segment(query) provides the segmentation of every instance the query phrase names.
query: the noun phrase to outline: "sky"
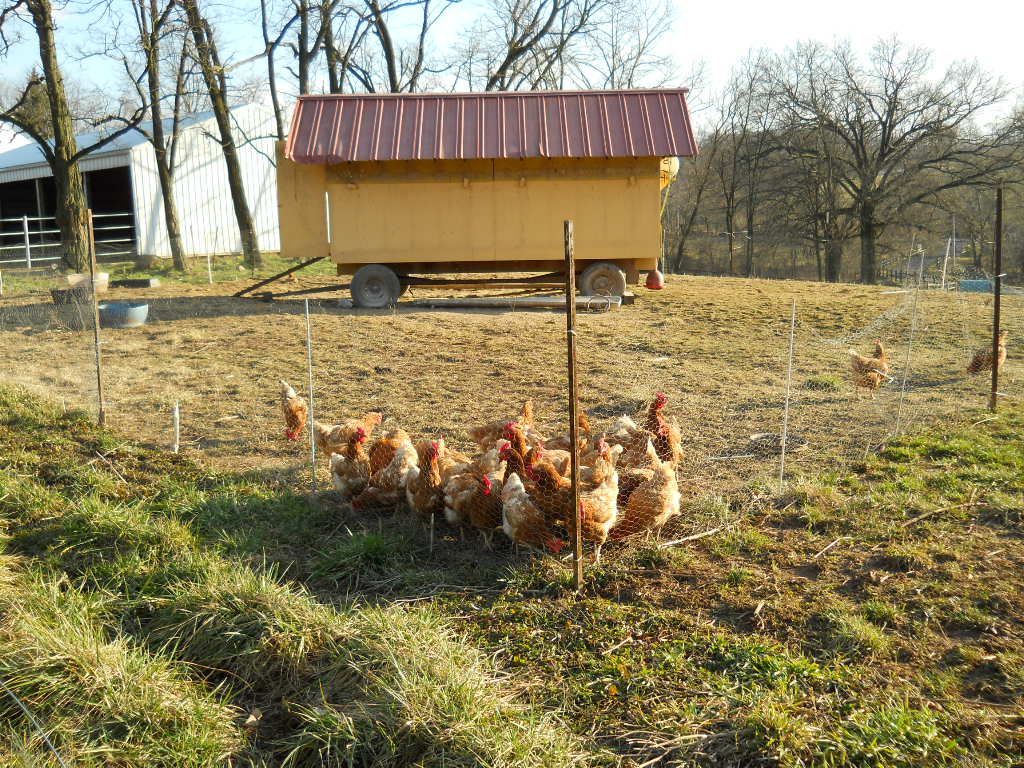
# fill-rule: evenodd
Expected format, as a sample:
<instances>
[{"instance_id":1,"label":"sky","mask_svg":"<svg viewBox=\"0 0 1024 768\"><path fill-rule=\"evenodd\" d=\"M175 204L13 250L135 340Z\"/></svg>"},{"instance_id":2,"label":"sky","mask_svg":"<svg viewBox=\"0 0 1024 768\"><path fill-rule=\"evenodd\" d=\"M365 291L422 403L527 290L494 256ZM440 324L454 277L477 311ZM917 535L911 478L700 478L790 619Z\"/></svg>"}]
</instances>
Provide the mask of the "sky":
<instances>
[{"instance_id":1,"label":"sky","mask_svg":"<svg viewBox=\"0 0 1024 768\"><path fill-rule=\"evenodd\" d=\"M848 39L857 51L867 51L876 40L896 35L906 43L921 45L934 50L936 64L941 68L958 59L977 59L985 70L1006 80L1018 93L1024 86L1024 58L1021 54L1024 5L1016 0L972 0L968 2L944 0L858 0L841 3L830 0L777 0L773 2L696 0L675 0L677 18L674 29L681 59L705 60L711 81L719 85L728 78L730 65L750 50L763 47L779 51L800 40L816 39L825 42Z\"/></svg>"},{"instance_id":2,"label":"sky","mask_svg":"<svg viewBox=\"0 0 1024 768\"><path fill-rule=\"evenodd\" d=\"M1018 99L1024 91L1024 58L1021 54L1024 5L1012 0L974 0L968 3L945 0L862 0L843 4L822 0L776 0L772 2L745 0L672 0L676 16L670 34L665 37L665 51L675 58L681 77L703 64L706 88L713 92L727 81L731 67L749 51L762 47L780 51L801 40L816 39L827 43L848 38L857 51L866 51L880 38L896 35L906 43L926 46L934 50L937 75L951 62L961 59L977 59L983 68L1015 90ZM58 35L68 70L77 78L104 81L110 66L96 60L80 60L75 56L97 33L83 28L71 4L58 21ZM260 46L257 0L231 0L236 7L252 6L252 14L234 13L225 18L248 18L228 29L222 23L217 26L235 59L255 54ZM20 81L35 62L36 51L26 41L0 62L0 83ZM447 20L448 25L438 39L455 41L476 0L463 0L463 6ZM0 134L0 150L12 146Z\"/></svg>"}]
</instances>

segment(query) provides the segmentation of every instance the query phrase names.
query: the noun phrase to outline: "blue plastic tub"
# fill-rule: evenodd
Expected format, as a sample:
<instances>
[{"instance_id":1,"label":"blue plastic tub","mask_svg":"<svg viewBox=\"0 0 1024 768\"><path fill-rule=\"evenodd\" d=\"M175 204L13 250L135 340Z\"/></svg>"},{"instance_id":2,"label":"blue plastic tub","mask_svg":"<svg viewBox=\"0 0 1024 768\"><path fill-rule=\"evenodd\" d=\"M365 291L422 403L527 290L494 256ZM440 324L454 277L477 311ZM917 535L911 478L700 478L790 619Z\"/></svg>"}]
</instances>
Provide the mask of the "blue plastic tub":
<instances>
[{"instance_id":1,"label":"blue plastic tub","mask_svg":"<svg viewBox=\"0 0 1024 768\"><path fill-rule=\"evenodd\" d=\"M959 285L961 291L968 292L992 292L994 289L993 281L988 279L962 279Z\"/></svg>"},{"instance_id":2,"label":"blue plastic tub","mask_svg":"<svg viewBox=\"0 0 1024 768\"><path fill-rule=\"evenodd\" d=\"M98 306L101 327L116 328L131 328L141 326L146 322L148 315L148 304L141 302L104 302Z\"/></svg>"}]
</instances>

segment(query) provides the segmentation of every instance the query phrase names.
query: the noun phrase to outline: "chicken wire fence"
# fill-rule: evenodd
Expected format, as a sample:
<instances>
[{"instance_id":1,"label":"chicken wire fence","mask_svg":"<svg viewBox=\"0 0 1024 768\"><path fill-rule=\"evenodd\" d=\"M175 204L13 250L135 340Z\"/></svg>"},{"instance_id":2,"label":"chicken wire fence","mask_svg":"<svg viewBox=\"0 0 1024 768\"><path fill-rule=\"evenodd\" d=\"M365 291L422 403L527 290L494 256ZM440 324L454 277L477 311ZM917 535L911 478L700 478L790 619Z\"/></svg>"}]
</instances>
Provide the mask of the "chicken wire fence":
<instances>
[{"instance_id":1,"label":"chicken wire fence","mask_svg":"<svg viewBox=\"0 0 1024 768\"><path fill-rule=\"evenodd\" d=\"M249 473L284 490L315 491L321 503L337 505L342 520L403 519L429 556L459 548L512 557L531 551L566 559L576 532L568 470L568 390L565 317L560 311L433 310L412 298L387 311L352 310L332 298L264 300L231 297L231 288L170 283L153 289L111 289L106 296L145 302L149 316L141 328L100 328L106 424L126 438L200 459L217 470ZM881 291L860 311L858 289L841 287L797 297L794 316L785 292L763 293L754 282L734 281L740 297L702 295L704 281L671 282L673 304L656 303L656 294L642 294L635 305L609 311L581 312L577 322L581 535L590 557L614 557L633 546L665 546L711 534L737 523L740 495L778 495L779 487L819 473L843 470L894 437L984 406L989 378L965 372L973 352L991 342L991 296L918 289L915 283ZM0 306L3 378L72 408L97 409L92 302L56 304L50 294L54 279L24 277L7 282ZM856 386L851 350L870 359L880 340L888 367L871 386ZM1003 325L1012 331L1024 321L1024 302L1010 294L1003 301ZM1019 398L1020 373L1011 358L1002 375L1002 398Z\"/></svg>"}]
</instances>

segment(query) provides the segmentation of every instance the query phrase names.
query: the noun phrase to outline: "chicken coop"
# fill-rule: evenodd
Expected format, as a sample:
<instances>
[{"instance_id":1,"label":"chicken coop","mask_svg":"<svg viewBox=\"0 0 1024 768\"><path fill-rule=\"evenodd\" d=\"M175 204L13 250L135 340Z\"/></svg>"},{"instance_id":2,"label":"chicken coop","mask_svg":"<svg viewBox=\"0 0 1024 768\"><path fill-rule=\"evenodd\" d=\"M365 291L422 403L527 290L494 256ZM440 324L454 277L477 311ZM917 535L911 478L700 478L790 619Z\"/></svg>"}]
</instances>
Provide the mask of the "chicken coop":
<instances>
[{"instance_id":1,"label":"chicken coop","mask_svg":"<svg viewBox=\"0 0 1024 768\"><path fill-rule=\"evenodd\" d=\"M563 271L563 220L572 219L575 225L575 254L581 293L621 295L641 272L656 268L662 246L660 216L663 191L677 172L679 157L692 157L697 150L686 101L687 89L655 90L458 94L320 95L299 97L287 142L278 146L278 192L282 255L295 259L330 258L341 275L352 275L351 290L357 306L389 306L411 284L438 282L432 275L554 274Z\"/></svg>"}]
</instances>

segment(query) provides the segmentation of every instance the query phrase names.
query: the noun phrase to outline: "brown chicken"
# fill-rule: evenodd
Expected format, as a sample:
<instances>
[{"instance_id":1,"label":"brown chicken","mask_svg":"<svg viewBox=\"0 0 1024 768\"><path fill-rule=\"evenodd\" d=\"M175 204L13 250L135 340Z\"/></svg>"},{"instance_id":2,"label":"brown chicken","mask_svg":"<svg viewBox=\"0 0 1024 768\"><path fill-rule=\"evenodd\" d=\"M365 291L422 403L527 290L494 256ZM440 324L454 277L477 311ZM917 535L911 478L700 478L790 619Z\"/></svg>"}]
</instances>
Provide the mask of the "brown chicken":
<instances>
[{"instance_id":1,"label":"brown chicken","mask_svg":"<svg viewBox=\"0 0 1024 768\"><path fill-rule=\"evenodd\" d=\"M532 399L527 399L524 403L518 418L498 420L484 425L471 428L469 434L472 440L484 451L492 449L499 439L509 439L506 435L508 428L512 425L518 426L531 443L543 441L543 437L536 431L534 423L534 408Z\"/></svg>"},{"instance_id":2,"label":"brown chicken","mask_svg":"<svg viewBox=\"0 0 1024 768\"><path fill-rule=\"evenodd\" d=\"M653 435L652 442L659 458L663 461L668 461L674 466L682 459L681 438L681 432L677 423L666 418L663 411L668 401L667 396L661 392L657 392L648 408L645 420L642 426Z\"/></svg>"},{"instance_id":3,"label":"brown chicken","mask_svg":"<svg viewBox=\"0 0 1024 768\"><path fill-rule=\"evenodd\" d=\"M852 349L848 350L853 381L858 395L862 388L873 392L881 387L889 377L890 368L887 351L880 340L875 340L875 354L871 357L864 356Z\"/></svg>"},{"instance_id":4,"label":"brown chicken","mask_svg":"<svg viewBox=\"0 0 1024 768\"><path fill-rule=\"evenodd\" d=\"M557 536L552 522L536 507L518 472L507 473L501 489L502 513L502 528L508 538L517 544L540 550L546 549L557 554L564 547L566 542Z\"/></svg>"},{"instance_id":5,"label":"brown chicken","mask_svg":"<svg viewBox=\"0 0 1024 768\"><path fill-rule=\"evenodd\" d=\"M434 516L444 510L444 495L439 458L441 450L441 442L436 440L422 440L415 446L418 459L418 466L410 468L406 483L406 496L410 509L421 518L428 519L433 523Z\"/></svg>"},{"instance_id":6,"label":"brown chicken","mask_svg":"<svg viewBox=\"0 0 1024 768\"><path fill-rule=\"evenodd\" d=\"M367 438L365 430L359 426L353 433L347 445L340 452L330 455L330 464L333 486L345 501L360 493L365 489L369 481L370 473L370 460L363 446Z\"/></svg>"},{"instance_id":7,"label":"brown chicken","mask_svg":"<svg viewBox=\"0 0 1024 768\"><path fill-rule=\"evenodd\" d=\"M586 412L580 411L577 418L578 424L578 450L582 453L590 448L593 443L593 437L591 425ZM545 441L545 447L550 450L564 450L568 451L571 447L571 442L569 433L567 433Z\"/></svg>"},{"instance_id":8,"label":"brown chicken","mask_svg":"<svg viewBox=\"0 0 1024 768\"><path fill-rule=\"evenodd\" d=\"M975 374L985 371L992 371L992 350L991 343L978 349L974 354L967 368L968 374ZM1000 332L997 350L997 368L1001 368L1006 359L1007 353L1007 331L1004 330Z\"/></svg>"},{"instance_id":9,"label":"brown chicken","mask_svg":"<svg viewBox=\"0 0 1024 768\"><path fill-rule=\"evenodd\" d=\"M453 525L460 526L469 525L482 531L486 548L491 548L494 531L501 526L501 485L505 469L505 462L501 456L509 442L500 438L495 447L481 455L457 471L450 472L444 483L444 508L446 520Z\"/></svg>"},{"instance_id":10,"label":"brown chicken","mask_svg":"<svg viewBox=\"0 0 1024 768\"><path fill-rule=\"evenodd\" d=\"M654 397L649 405L642 424L638 425L629 416L622 416L617 419L610 439L626 447L619 462L623 468L643 466L646 462L646 447L648 440L652 441L661 459L668 461L675 466L682 459L681 430L675 420L670 420L662 413L667 404L667 396L659 391Z\"/></svg>"},{"instance_id":11,"label":"brown chicken","mask_svg":"<svg viewBox=\"0 0 1024 768\"><path fill-rule=\"evenodd\" d=\"M349 441L356 429L362 428L365 432L368 439L372 436L374 429L379 426L383 418L380 412L372 411L359 418L348 419L339 424L331 425L320 422L314 419L313 424L313 429L317 450L326 455L339 452Z\"/></svg>"},{"instance_id":12,"label":"brown chicken","mask_svg":"<svg viewBox=\"0 0 1024 768\"><path fill-rule=\"evenodd\" d=\"M282 379L280 379L282 406L286 423L285 438L296 442L301 436L307 423L308 413L308 405L304 398L298 395L295 389Z\"/></svg>"},{"instance_id":13,"label":"brown chicken","mask_svg":"<svg viewBox=\"0 0 1024 768\"><path fill-rule=\"evenodd\" d=\"M591 491L580 494L579 498L583 540L592 542L595 546L595 561L600 562L600 551L617 519L618 474L610 453L607 449L594 464L602 464L603 481ZM574 536L577 524L576 516L573 512L571 481L561 476L551 464L542 462L531 470L536 490L531 496L535 505L549 521L565 524L571 540Z\"/></svg>"},{"instance_id":14,"label":"brown chicken","mask_svg":"<svg viewBox=\"0 0 1024 768\"><path fill-rule=\"evenodd\" d=\"M395 428L372 444L369 452L370 474L368 485L352 502L354 508L358 509L375 507L396 506L404 496L408 476L412 468L418 465L417 452L408 435L404 430ZM387 462L383 464L384 457L390 457Z\"/></svg>"},{"instance_id":15,"label":"brown chicken","mask_svg":"<svg viewBox=\"0 0 1024 768\"><path fill-rule=\"evenodd\" d=\"M652 443L648 442L647 457L650 464L650 476L643 480L629 495L622 513L610 537L616 540L641 531L653 531L655 536L659 535L662 528L671 517L679 515L681 498L675 471L671 463L660 459Z\"/></svg>"},{"instance_id":16,"label":"brown chicken","mask_svg":"<svg viewBox=\"0 0 1024 768\"><path fill-rule=\"evenodd\" d=\"M390 430L371 444L369 450L370 468L371 474L377 473L390 464L399 448L405 445L411 445L411 437L406 431L400 428L395 428Z\"/></svg>"}]
</instances>

